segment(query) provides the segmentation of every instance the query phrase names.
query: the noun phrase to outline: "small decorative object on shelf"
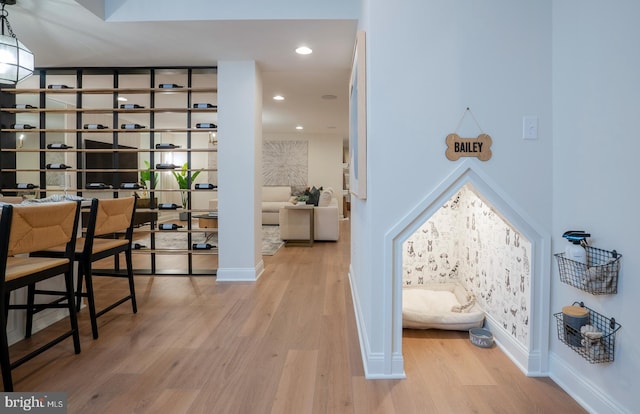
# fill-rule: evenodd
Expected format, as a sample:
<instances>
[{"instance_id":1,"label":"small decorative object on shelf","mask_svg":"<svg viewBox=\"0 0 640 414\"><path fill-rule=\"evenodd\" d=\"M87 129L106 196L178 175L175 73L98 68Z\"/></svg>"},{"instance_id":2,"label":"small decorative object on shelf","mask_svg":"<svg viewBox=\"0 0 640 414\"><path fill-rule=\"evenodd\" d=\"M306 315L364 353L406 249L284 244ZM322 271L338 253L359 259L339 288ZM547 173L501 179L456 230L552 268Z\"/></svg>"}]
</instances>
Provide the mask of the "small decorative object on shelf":
<instances>
[{"instance_id":1,"label":"small decorative object on shelf","mask_svg":"<svg viewBox=\"0 0 640 414\"><path fill-rule=\"evenodd\" d=\"M126 123L121 125L121 129L144 129L145 127L145 126L135 123Z\"/></svg>"},{"instance_id":2,"label":"small decorative object on shelf","mask_svg":"<svg viewBox=\"0 0 640 414\"><path fill-rule=\"evenodd\" d=\"M174 169L179 167L171 163L158 163L160 164L156 164L156 169Z\"/></svg>"},{"instance_id":3,"label":"small decorative object on shelf","mask_svg":"<svg viewBox=\"0 0 640 414\"><path fill-rule=\"evenodd\" d=\"M591 236L581 231L564 232L563 236L573 244L567 247L564 253L555 254L558 263L561 282L595 295L608 294L616 294L621 256L616 250L609 251L587 246L585 238Z\"/></svg>"},{"instance_id":4,"label":"small decorative object on shelf","mask_svg":"<svg viewBox=\"0 0 640 414\"><path fill-rule=\"evenodd\" d=\"M12 124L11 127L13 129L36 129L36 127L28 124Z\"/></svg>"},{"instance_id":5,"label":"small decorative object on shelf","mask_svg":"<svg viewBox=\"0 0 640 414\"><path fill-rule=\"evenodd\" d=\"M195 128L202 129L217 128L217 125L213 123L197 123Z\"/></svg>"},{"instance_id":6,"label":"small decorative object on shelf","mask_svg":"<svg viewBox=\"0 0 640 414\"><path fill-rule=\"evenodd\" d=\"M48 84L48 89L69 89L71 88L67 85L63 84L50 84L49 86Z\"/></svg>"},{"instance_id":7,"label":"small decorative object on shelf","mask_svg":"<svg viewBox=\"0 0 640 414\"><path fill-rule=\"evenodd\" d=\"M622 326L612 318L607 318L601 314L587 307L581 302L574 302L572 306L565 306L562 312L554 313L557 323L558 339L564 343L591 363L598 363L613 362L615 354L615 334Z\"/></svg>"},{"instance_id":8,"label":"small decorative object on shelf","mask_svg":"<svg viewBox=\"0 0 640 414\"><path fill-rule=\"evenodd\" d=\"M31 183L17 183L17 189L33 189L38 188L40 187Z\"/></svg>"},{"instance_id":9,"label":"small decorative object on shelf","mask_svg":"<svg viewBox=\"0 0 640 414\"><path fill-rule=\"evenodd\" d=\"M209 103L195 103L193 106L193 108L198 109L204 109L217 108L217 105L213 105Z\"/></svg>"},{"instance_id":10,"label":"small decorative object on shelf","mask_svg":"<svg viewBox=\"0 0 640 414\"><path fill-rule=\"evenodd\" d=\"M215 247L214 245L207 243L193 243L192 246L193 250L209 250Z\"/></svg>"},{"instance_id":11,"label":"small decorative object on shelf","mask_svg":"<svg viewBox=\"0 0 640 414\"><path fill-rule=\"evenodd\" d=\"M195 184L195 190L201 190L216 189L217 187L218 186L213 184L207 183L199 183Z\"/></svg>"},{"instance_id":12,"label":"small decorative object on shelf","mask_svg":"<svg viewBox=\"0 0 640 414\"><path fill-rule=\"evenodd\" d=\"M123 189L131 189L135 190L139 189L144 188L143 186L138 183L133 183L129 182L131 183L121 183L120 188Z\"/></svg>"},{"instance_id":13,"label":"small decorative object on shelf","mask_svg":"<svg viewBox=\"0 0 640 414\"><path fill-rule=\"evenodd\" d=\"M107 129L108 127L102 124L84 124L84 129Z\"/></svg>"},{"instance_id":14,"label":"small decorative object on shelf","mask_svg":"<svg viewBox=\"0 0 640 414\"><path fill-rule=\"evenodd\" d=\"M12 106L17 109L37 109L37 107L27 104L16 104Z\"/></svg>"},{"instance_id":15,"label":"small decorative object on shelf","mask_svg":"<svg viewBox=\"0 0 640 414\"><path fill-rule=\"evenodd\" d=\"M183 86L173 83L161 83L159 86L159 88L165 89L182 88Z\"/></svg>"},{"instance_id":16,"label":"small decorative object on shelf","mask_svg":"<svg viewBox=\"0 0 640 414\"><path fill-rule=\"evenodd\" d=\"M49 144L47 145L47 149L61 149L61 150L73 148L72 146L69 146L63 143L52 143L54 144Z\"/></svg>"},{"instance_id":17,"label":"small decorative object on shelf","mask_svg":"<svg viewBox=\"0 0 640 414\"><path fill-rule=\"evenodd\" d=\"M65 169L72 168L72 167L62 163L56 163L54 164L46 164L46 169Z\"/></svg>"},{"instance_id":18,"label":"small decorative object on shelf","mask_svg":"<svg viewBox=\"0 0 640 414\"><path fill-rule=\"evenodd\" d=\"M88 183L86 186L87 189L110 189L113 187L110 185L108 185L104 183Z\"/></svg>"},{"instance_id":19,"label":"small decorative object on shelf","mask_svg":"<svg viewBox=\"0 0 640 414\"><path fill-rule=\"evenodd\" d=\"M137 104L121 104L120 107L122 109L142 109L145 107Z\"/></svg>"},{"instance_id":20,"label":"small decorative object on shelf","mask_svg":"<svg viewBox=\"0 0 640 414\"><path fill-rule=\"evenodd\" d=\"M162 230L176 230L182 228L183 228L183 226L171 223L161 223L163 224L159 224L159 229Z\"/></svg>"},{"instance_id":21,"label":"small decorative object on shelf","mask_svg":"<svg viewBox=\"0 0 640 414\"><path fill-rule=\"evenodd\" d=\"M180 206L174 203L160 203L157 207L161 210L174 210L180 208Z\"/></svg>"},{"instance_id":22,"label":"small decorative object on shelf","mask_svg":"<svg viewBox=\"0 0 640 414\"><path fill-rule=\"evenodd\" d=\"M175 145L171 143L158 143L160 144L156 144L155 148L158 149L173 149L180 148L180 146Z\"/></svg>"},{"instance_id":23,"label":"small decorative object on shelf","mask_svg":"<svg viewBox=\"0 0 640 414\"><path fill-rule=\"evenodd\" d=\"M147 247L145 246L147 245L143 245L139 243L133 243L132 247L133 247L134 250L139 250Z\"/></svg>"}]
</instances>

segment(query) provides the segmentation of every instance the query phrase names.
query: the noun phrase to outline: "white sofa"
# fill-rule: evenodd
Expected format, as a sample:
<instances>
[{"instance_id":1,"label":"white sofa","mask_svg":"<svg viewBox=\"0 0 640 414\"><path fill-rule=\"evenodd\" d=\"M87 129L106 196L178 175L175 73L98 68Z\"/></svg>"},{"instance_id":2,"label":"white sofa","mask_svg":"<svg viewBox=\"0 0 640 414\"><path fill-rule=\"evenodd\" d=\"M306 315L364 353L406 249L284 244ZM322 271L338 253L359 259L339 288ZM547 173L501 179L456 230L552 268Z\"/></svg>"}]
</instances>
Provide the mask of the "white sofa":
<instances>
[{"instance_id":1,"label":"white sofa","mask_svg":"<svg viewBox=\"0 0 640 414\"><path fill-rule=\"evenodd\" d=\"M262 224L276 225L280 224L279 217L279 212L281 208L287 205L293 205L291 201L292 196L291 193L292 191L290 186L264 186L262 189L262 201L261 205L262 213Z\"/></svg>"},{"instance_id":2,"label":"white sofa","mask_svg":"<svg viewBox=\"0 0 640 414\"><path fill-rule=\"evenodd\" d=\"M337 241L339 238L339 208L338 201L331 189L326 189L321 192L318 206L314 206L314 241ZM308 213L302 210L298 211L282 207L279 211L280 233L282 240L309 240L309 224Z\"/></svg>"},{"instance_id":3,"label":"white sofa","mask_svg":"<svg viewBox=\"0 0 640 414\"><path fill-rule=\"evenodd\" d=\"M262 219L262 225L279 225L279 212L280 208L286 205L293 205L291 202L291 187L287 186L266 186L262 188L262 199L261 203ZM218 206L217 191L216 193L216 197L210 200L209 201L209 211L218 211Z\"/></svg>"}]
</instances>

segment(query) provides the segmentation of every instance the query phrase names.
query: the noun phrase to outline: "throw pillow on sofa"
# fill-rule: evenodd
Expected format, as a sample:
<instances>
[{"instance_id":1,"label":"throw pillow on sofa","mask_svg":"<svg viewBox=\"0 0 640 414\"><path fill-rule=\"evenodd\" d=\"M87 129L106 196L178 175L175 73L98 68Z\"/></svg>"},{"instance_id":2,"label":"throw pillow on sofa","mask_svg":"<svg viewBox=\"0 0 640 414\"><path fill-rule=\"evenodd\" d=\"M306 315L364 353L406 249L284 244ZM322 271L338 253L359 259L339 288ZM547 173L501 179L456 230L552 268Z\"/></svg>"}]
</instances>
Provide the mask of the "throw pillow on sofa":
<instances>
[{"instance_id":1,"label":"throw pillow on sofa","mask_svg":"<svg viewBox=\"0 0 640 414\"><path fill-rule=\"evenodd\" d=\"M321 191L319 199L318 206L322 207L326 207L330 205L332 197L332 191L328 189Z\"/></svg>"},{"instance_id":2,"label":"throw pillow on sofa","mask_svg":"<svg viewBox=\"0 0 640 414\"><path fill-rule=\"evenodd\" d=\"M313 204L314 206L318 206L320 195L320 190L314 186L309 191L308 197L309 195L309 197L306 203L309 204Z\"/></svg>"}]
</instances>

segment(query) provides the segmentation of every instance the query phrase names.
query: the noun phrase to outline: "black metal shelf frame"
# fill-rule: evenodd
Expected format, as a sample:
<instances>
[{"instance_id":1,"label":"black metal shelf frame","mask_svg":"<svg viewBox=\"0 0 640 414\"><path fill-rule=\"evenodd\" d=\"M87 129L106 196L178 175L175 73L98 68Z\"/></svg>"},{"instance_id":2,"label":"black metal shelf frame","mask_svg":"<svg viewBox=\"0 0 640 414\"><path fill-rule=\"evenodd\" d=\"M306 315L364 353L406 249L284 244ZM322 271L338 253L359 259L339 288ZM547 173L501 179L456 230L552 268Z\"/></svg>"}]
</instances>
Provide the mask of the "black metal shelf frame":
<instances>
[{"instance_id":1,"label":"black metal shelf frame","mask_svg":"<svg viewBox=\"0 0 640 414\"><path fill-rule=\"evenodd\" d=\"M25 170L16 165L16 155L22 150L16 145L17 133L35 134L38 138L40 150L24 152L39 152L39 169L34 170L39 175L38 191L41 197L47 196L47 173L56 172L46 168L46 153L63 152L75 155L76 167L59 173L75 175L76 187L69 190L80 196L85 192L95 190L85 188L84 175L87 169L84 156L88 151L83 148L83 140L87 134L100 133L110 137L113 146L112 163L114 171L120 170L120 154L129 150L117 150L122 138L119 134L142 133L146 134L150 147L128 152L148 153L151 166L156 166L156 153L162 154L170 151L154 148L160 132L177 132L184 135L187 146L172 151L186 153L187 165L192 166L192 152L204 152L202 148L192 149L192 144L196 134L215 132L216 128L192 128L192 114L217 113L217 102L210 108L193 108L193 94L217 94L215 85L203 87L194 85L194 75L216 75L217 67L155 67L133 68L114 67L110 68L37 68L33 76L39 76L39 89L20 90L8 85L0 85L2 126L0 170L2 190L20 195L28 192L17 188L16 173ZM203 274L202 270L194 269L192 257L208 254L217 256L217 249L197 250L191 248L193 242L192 235L202 231L193 228L191 216L205 211L192 208L192 193L205 191L190 188L187 192L187 208L178 210L186 213L188 218L185 225L186 244L180 253L187 256L187 267L180 272L174 269L171 274ZM48 133L75 134L75 148L64 150L50 150L46 148ZM88 130L83 128L85 114L111 114L114 128L99 130ZM158 270L155 259L167 249L154 249L158 223L152 219L150 226L151 249L144 249L150 258L150 269L139 269L141 273L155 274ZM118 98L121 93L139 94L148 96L149 107L137 109L120 109ZM149 118L148 127L140 130L126 130L117 127L122 115L133 113ZM178 92L186 96L187 107L156 108L156 96ZM47 114L75 114L75 129L47 128ZM18 130L5 128L15 123L16 115L23 113L37 113L39 124L37 128L26 130ZM75 107L71 110L47 108L47 98L57 94L75 95ZM157 116L167 113L186 114L186 124L156 129ZM158 88L157 79L168 72L179 73L185 87L173 89ZM84 97L97 94L112 95L112 107L84 107ZM140 75L148 77L148 88L119 87L121 78L128 75ZM13 108L17 94L37 94L39 108ZM84 81L94 75L113 77L112 89L85 87ZM51 89L47 86L61 75L76 82L67 89ZM148 193L152 200L159 194L180 190L155 188L153 181ZM125 190L118 188L97 190L117 198ZM191 173L196 169L189 169L188 180L191 185ZM207 274L215 274L215 269L211 269ZM204 168L210 173L217 170Z\"/></svg>"}]
</instances>

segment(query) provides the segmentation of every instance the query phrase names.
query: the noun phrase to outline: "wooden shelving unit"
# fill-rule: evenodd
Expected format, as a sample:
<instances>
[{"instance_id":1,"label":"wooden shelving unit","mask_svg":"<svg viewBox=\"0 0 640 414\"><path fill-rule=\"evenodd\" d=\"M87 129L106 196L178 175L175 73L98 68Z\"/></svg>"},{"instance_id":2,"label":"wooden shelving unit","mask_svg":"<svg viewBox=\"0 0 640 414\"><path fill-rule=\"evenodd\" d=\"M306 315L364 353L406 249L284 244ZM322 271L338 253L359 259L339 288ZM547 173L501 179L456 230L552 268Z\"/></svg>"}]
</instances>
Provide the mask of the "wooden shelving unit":
<instances>
[{"instance_id":1,"label":"wooden shelving unit","mask_svg":"<svg viewBox=\"0 0 640 414\"><path fill-rule=\"evenodd\" d=\"M155 200L137 211L153 219L136 229L138 240L147 240L145 248L135 250L136 254L149 256L149 269L136 269L140 273L162 274L156 263L159 255L181 255L185 265L168 271L172 274L214 274L217 263L201 270L194 267L193 256L217 256L217 248L202 250L192 248L203 236L218 230L198 228L193 216L209 214L208 198L215 198L214 191L194 189L194 183L209 183L217 185L217 145L214 145L217 128L200 128L197 124L217 124L217 71L215 67L172 67L168 68L85 68L41 69L17 87L0 87L1 148L0 165L2 192L8 195L19 195L42 198L55 193L65 192L79 196L105 198L131 195L134 190L119 188L122 183L140 182L140 172L148 170L160 179L145 190L135 190L137 194ZM167 231L159 229L161 223L177 223L183 227L172 231L180 241L166 247L160 243ZM184 163L188 164L187 175L191 185L189 189L179 189L171 171L180 172ZM181 205L183 193L186 199L186 207L173 210L159 208L162 204L171 203ZM103 183L110 187L102 189L86 188L89 183ZM60 164L71 166L66 169L48 169L46 164ZM175 170L155 168L160 163L176 165ZM156 149L156 144L168 144L179 146L173 149ZM65 144L71 148L47 149L49 144ZM104 129L87 129L85 125L103 124ZM18 183L36 184L36 189L23 188ZM123 124L138 124L144 128L124 128ZM180 87L160 88L160 84L176 84ZM15 124L30 125L30 129L16 128ZM190 180L197 170L200 174L194 182ZM125 104L134 104L141 107L123 108ZM210 104L205 108L193 107L203 103ZM150 169L145 168L144 161L150 162ZM59 89L49 85L66 85ZM179 217L179 213L186 215L186 220Z\"/></svg>"}]
</instances>

